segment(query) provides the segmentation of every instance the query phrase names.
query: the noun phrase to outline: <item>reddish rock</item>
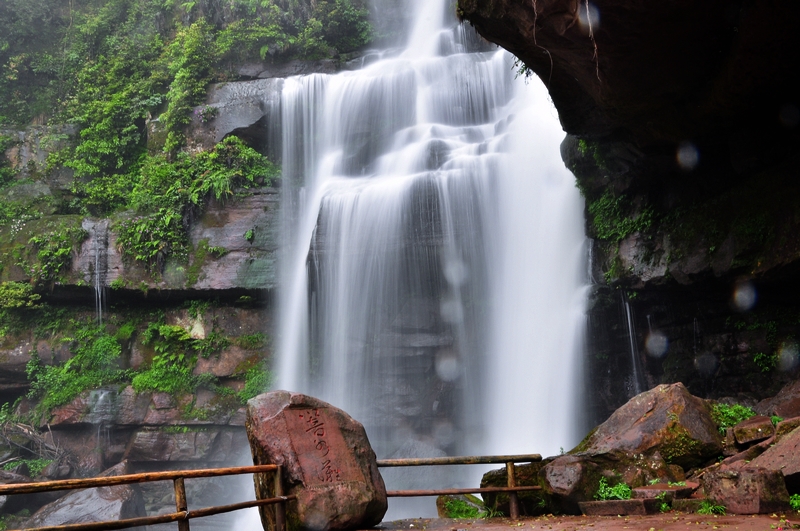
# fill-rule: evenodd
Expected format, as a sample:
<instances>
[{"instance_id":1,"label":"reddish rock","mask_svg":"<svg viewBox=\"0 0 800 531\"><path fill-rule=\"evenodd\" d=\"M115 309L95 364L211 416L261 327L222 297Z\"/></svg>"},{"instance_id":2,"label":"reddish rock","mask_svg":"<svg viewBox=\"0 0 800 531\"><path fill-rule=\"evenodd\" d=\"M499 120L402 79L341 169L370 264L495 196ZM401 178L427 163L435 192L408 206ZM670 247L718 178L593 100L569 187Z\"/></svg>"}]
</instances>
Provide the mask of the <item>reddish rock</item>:
<instances>
[{"instance_id":1,"label":"reddish rock","mask_svg":"<svg viewBox=\"0 0 800 531\"><path fill-rule=\"evenodd\" d=\"M109 487L103 487L71 491L56 501L41 508L25 523L25 528L32 528L133 518L146 516L143 499L139 487L135 485L118 485ZM127 463L121 463L101 475L106 476L118 475L127 473Z\"/></svg>"},{"instance_id":2,"label":"reddish rock","mask_svg":"<svg viewBox=\"0 0 800 531\"><path fill-rule=\"evenodd\" d=\"M748 466L755 467L759 467L768 470L781 472L786 479L787 484L794 486L800 486L800 428L797 428L751 461Z\"/></svg>"},{"instance_id":3,"label":"reddish rock","mask_svg":"<svg viewBox=\"0 0 800 531\"><path fill-rule=\"evenodd\" d=\"M210 373L218 377L230 377L240 367L255 355L252 351L247 351L236 346L231 346L221 352L217 355L206 358L199 358L193 373L196 375Z\"/></svg>"},{"instance_id":4,"label":"reddish rock","mask_svg":"<svg viewBox=\"0 0 800 531\"><path fill-rule=\"evenodd\" d=\"M779 471L753 467L736 470L716 470L706 472L702 479L703 486L706 496L717 503L724 505L728 512L735 514L761 514L782 511L788 509L789 495L782 475Z\"/></svg>"},{"instance_id":5,"label":"reddish rock","mask_svg":"<svg viewBox=\"0 0 800 531\"><path fill-rule=\"evenodd\" d=\"M746 444L763 440L772 437L776 430L769 417L758 415L739 423L732 428L737 444Z\"/></svg>"},{"instance_id":6,"label":"reddish rock","mask_svg":"<svg viewBox=\"0 0 800 531\"><path fill-rule=\"evenodd\" d=\"M658 498L668 502L674 499L687 498L700 486L696 483L687 482L685 486L671 486L662 483L640 487L632 489L632 498L637 499L654 499Z\"/></svg>"},{"instance_id":7,"label":"reddish rock","mask_svg":"<svg viewBox=\"0 0 800 531\"><path fill-rule=\"evenodd\" d=\"M587 516L606 516L629 515L638 515L657 514L660 510L661 500L653 499L630 499L626 500L612 500L585 502L580 502L579 506L582 513Z\"/></svg>"},{"instance_id":8,"label":"reddish rock","mask_svg":"<svg viewBox=\"0 0 800 531\"><path fill-rule=\"evenodd\" d=\"M800 427L800 417L793 417L795 418L786 419L778 423L775 427L775 435L776 441L780 441L783 437L792 433L796 428Z\"/></svg>"},{"instance_id":9,"label":"reddish rock","mask_svg":"<svg viewBox=\"0 0 800 531\"><path fill-rule=\"evenodd\" d=\"M118 401L119 407L116 422L119 425L142 425L146 416L151 399L151 393L137 393L132 386L127 386L120 392Z\"/></svg>"},{"instance_id":10,"label":"reddish rock","mask_svg":"<svg viewBox=\"0 0 800 531\"><path fill-rule=\"evenodd\" d=\"M749 462L756 458L766 451L774 442L774 438L771 438L760 442L732 456L727 458L720 463L720 468L724 470L731 469L739 469L747 467Z\"/></svg>"},{"instance_id":11,"label":"reddish rock","mask_svg":"<svg viewBox=\"0 0 800 531\"><path fill-rule=\"evenodd\" d=\"M129 461L137 461L162 462L204 460L209 458L214 449L214 445L219 434L219 430L215 429L201 430L177 426L176 431L167 431L148 429L137 431L132 438L126 457Z\"/></svg>"},{"instance_id":12,"label":"reddish rock","mask_svg":"<svg viewBox=\"0 0 800 531\"><path fill-rule=\"evenodd\" d=\"M573 451L594 455L608 453L619 453L648 456L658 453L668 463L677 464L685 468L698 465L720 454L722 450L722 440L718 430L710 415L710 409L705 401L690 394L682 383L662 385L635 397L616 411Z\"/></svg>"},{"instance_id":13,"label":"reddish rock","mask_svg":"<svg viewBox=\"0 0 800 531\"><path fill-rule=\"evenodd\" d=\"M767 416L776 415L785 418L800 417L800 379L789 383L780 390L774 397L763 400L756 405L754 409L760 414Z\"/></svg>"},{"instance_id":14,"label":"reddish rock","mask_svg":"<svg viewBox=\"0 0 800 531\"><path fill-rule=\"evenodd\" d=\"M285 391L275 391L258 396L248 401L246 427L254 462L258 464L280 464L283 468L284 492L297 495L297 502L290 503L287 512L289 530L310 529L317 531L339 530L368 527L380 523L387 509L385 485L378 471L376 457L370 445L363 426L344 412L318 399ZM256 478L256 494L259 499L273 496L272 477ZM262 521L266 530L274 529L274 509L270 507L261 510Z\"/></svg>"}]
</instances>

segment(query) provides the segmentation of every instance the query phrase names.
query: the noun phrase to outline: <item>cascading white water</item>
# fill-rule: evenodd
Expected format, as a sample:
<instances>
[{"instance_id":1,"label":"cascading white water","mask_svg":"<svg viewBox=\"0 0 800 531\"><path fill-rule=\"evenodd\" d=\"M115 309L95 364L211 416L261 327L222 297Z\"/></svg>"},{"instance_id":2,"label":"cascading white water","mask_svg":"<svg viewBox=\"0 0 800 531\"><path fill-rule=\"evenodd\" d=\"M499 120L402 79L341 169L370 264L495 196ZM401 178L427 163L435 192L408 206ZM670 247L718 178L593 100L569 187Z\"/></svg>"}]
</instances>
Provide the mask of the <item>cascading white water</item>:
<instances>
[{"instance_id":1,"label":"cascading white water","mask_svg":"<svg viewBox=\"0 0 800 531\"><path fill-rule=\"evenodd\" d=\"M513 58L476 38L471 29L457 24L445 0L414 0L416 15L407 47L357 71L286 79L282 95L285 258L282 265L277 387L314 395L342 408L364 423L379 458L474 453L554 453L579 439L578 427L586 263L581 198L557 148L563 135L543 85L514 79ZM463 476L439 476L436 486L428 475L425 487L442 487L466 481ZM393 488L409 486L408 477L386 477Z\"/></svg>"}]
</instances>

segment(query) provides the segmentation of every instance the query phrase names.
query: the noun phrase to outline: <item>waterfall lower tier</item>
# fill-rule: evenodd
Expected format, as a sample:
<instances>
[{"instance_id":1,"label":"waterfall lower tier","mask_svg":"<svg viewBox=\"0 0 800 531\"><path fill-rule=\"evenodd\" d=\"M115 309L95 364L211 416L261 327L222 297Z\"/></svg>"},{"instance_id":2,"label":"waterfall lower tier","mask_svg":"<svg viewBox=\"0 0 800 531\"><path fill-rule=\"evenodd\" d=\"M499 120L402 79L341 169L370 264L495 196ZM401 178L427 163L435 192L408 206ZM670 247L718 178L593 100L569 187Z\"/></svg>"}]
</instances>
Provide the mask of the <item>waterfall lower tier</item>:
<instances>
[{"instance_id":1,"label":"waterfall lower tier","mask_svg":"<svg viewBox=\"0 0 800 531\"><path fill-rule=\"evenodd\" d=\"M419 4L411 47L356 72L287 78L282 92L284 245L277 387L312 394L347 411L364 423L380 458L506 452L551 454L578 441L586 261L581 198L558 153L562 133L543 85L514 79L514 60L503 52L491 51L449 15L443 2ZM423 486L474 485L478 478L446 471ZM390 488L414 487L414 477L387 475Z\"/></svg>"}]
</instances>

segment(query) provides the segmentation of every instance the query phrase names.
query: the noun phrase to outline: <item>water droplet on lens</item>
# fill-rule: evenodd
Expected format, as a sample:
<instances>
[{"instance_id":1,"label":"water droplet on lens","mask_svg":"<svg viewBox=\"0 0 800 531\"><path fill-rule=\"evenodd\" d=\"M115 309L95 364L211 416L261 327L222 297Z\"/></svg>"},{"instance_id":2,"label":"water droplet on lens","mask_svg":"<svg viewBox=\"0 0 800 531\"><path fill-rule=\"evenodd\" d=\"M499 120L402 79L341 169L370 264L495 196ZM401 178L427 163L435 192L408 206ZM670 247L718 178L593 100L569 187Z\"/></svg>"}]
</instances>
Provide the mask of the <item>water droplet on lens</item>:
<instances>
[{"instance_id":1,"label":"water droplet on lens","mask_svg":"<svg viewBox=\"0 0 800 531\"><path fill-rule=\"evenodd\" d=\"M793 342L785 342L780 348L778 355L778 361L777 365L780 370L786 372L794 370L800 362L800 353L798 350L798 345Z\"/></svg>"},{"instance_id":2,"label":"water droplet on lens","mask_svg":"<svg viewBox=\"0 0 800 531\"><path fill-rule=\"evenodd\" d=\"M457 379L460 371L458 356L452 351L448 350L444 350L437 353L435 363L435 367L437 375L441 380L449 382Z\"/></svg>"},{"instance_id":3,"label":"water droplet on lens","mask_svg":"<svg viewBox=\"0 0 800 531\"><path fill-rule=\"evenodd\" d=\"M593 33L597 31L600 25L600 13L596 6L592 3L581 2L580 6L578 9L578 21L582 31L586 34Z\"/></svg>"},{"instance_id":4,"label":"water droplet on lens","mask_svg":"<svg viewBox=\"0 0 800 531\"><path fill-rule=\"evenodd\" d=\"M718 362L717 357L710 353L705 353L695 358L694 364L696 369L701 376L706 377L713 375L717 368Z\"/></svg>"},{"instance_id":5,"label":"water droplet on lens","mask_svg":"<svg viewBox=\"0 0 800 531\"><path fill-rule=\"evenodd\" d=\"M668 340L665 335L658 331L653 331L648 336L645 343L645 347L649 355L659 358L666 354L668 347Z\"/></svg>"},{"instance_id":6,"label":"water droplet on lens","mask_svg":"<svg viewBox=\"0 0 800 531\"><path fill-rule=\"evenodd\" d=\"M456 259L454 260L449 260L445 263L444 270L444 275L446 279L452 286L457 287L461 286L466 280L468 275L466 266L463 261Z\"/></svg>"},{"instance_id":7,"label":"water droplet on lens","mask_svg":"<svg viewBox=\"0 0 800 531\"><path fill-rule=\"evenodd\" d=\"M733 306L739 311L743 312L748 311L753 308L757 299L757 295L755 287L749 282L741 282L736 285L733 296Z\"/></svg>"},{"instance_id":8,"label":"water droplet on lens","mask_svg":"<svg viewBox=\"0 0 800 531\"><path fill-rule=\"evenodd\" d=\"M445 300L441 302L440 309L441 316L446 322L453 323L460 323L463 319L463 311L461 306L456 300Z\"/></svg>"},{"instance_id":9,"label":"water droplet on lens","mask_svg":"<svg viewBox=\"0 0 800 531\"><path fill-rule=\"evenodd\" d=\"M676 155L676 158L679 166L685 171L691 171L696 167L699 161L699 153L696 147L691 143L685 142L679 145Z\"/></svg>"}]
</instances>

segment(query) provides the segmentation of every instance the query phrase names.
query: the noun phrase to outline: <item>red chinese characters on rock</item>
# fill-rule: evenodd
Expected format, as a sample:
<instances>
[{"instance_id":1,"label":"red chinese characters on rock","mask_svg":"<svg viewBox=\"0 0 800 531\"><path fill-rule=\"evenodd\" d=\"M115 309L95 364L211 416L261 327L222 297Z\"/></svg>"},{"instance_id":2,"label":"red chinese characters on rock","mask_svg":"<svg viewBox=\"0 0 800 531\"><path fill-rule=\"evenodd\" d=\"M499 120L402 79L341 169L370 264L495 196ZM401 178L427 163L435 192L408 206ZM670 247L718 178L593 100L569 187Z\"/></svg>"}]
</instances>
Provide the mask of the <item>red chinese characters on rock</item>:
<instances>
[{"instance_id":1,"label":"red chinese characters on rock","mask_svg":"<svg viewBox=\"0 0 800 531\"><path fill-rule=\"evenodd\" d=\"M353 457L347 450L347 446L340 431L326 422L326 412L324 407L313 409L296 409L287 411L286 420L294 447L301 465L306 485L316 485L340 483L346 481L364 481L363 475L356 465Z\"/></svg>"},{"instance_id":2,"label":"red chinese characters on rock","mask_svg":"<svg viewBox=\"0 0 800 531\"><path fill-rule=\"evenodd\" d=\"M318 472L317 477L321 482L333 483L342 481L341 474L341 470L336 468L329 456L331 451L330 447L325 439L326 433L325 425L322 421L319 408L311 410L306 410L297 415L309 426L306 430L313 438L313 442L317 451L317 456L323 459L322 465Z\"/></svg>"}]
</instances>

